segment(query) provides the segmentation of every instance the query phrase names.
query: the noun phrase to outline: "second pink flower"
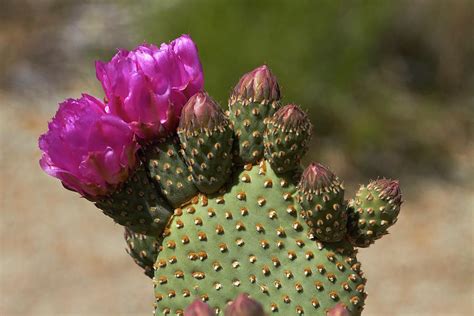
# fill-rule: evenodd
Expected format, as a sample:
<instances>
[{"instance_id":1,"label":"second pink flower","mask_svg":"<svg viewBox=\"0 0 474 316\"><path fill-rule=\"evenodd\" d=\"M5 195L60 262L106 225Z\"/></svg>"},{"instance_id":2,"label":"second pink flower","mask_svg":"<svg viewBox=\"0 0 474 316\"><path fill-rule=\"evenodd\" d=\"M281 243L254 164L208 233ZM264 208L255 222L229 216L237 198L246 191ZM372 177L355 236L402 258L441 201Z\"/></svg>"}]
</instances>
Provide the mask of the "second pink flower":
<instances>
[{"instance_id":1,"label":"second pink flower","mask_svg":"<svg viewBox=\"0 0 474 316\"><path fill-rule=\"evenodd\" d=\"M190 97L203 88L203 73L196 46L189 36L184 35L168 44L162 44L159 48L153 45L141 45L131 51L121 50L114 56L110 62L96 62L96 75L101 82L107 98L107 111L120 117L130 125L138 137L146 141L151 140L156 137L162 137L171 132L175 131L182 108Z\"/></svg>"}]
</instances>

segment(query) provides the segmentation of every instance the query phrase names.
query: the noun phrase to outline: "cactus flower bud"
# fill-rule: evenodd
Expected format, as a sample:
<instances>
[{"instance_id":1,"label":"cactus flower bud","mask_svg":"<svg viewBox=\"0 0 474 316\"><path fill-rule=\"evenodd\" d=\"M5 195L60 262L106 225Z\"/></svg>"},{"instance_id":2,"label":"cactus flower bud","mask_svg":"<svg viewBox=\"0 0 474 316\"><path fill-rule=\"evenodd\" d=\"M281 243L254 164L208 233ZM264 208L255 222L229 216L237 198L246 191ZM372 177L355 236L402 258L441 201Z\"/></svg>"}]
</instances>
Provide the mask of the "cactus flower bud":
<instances>
[{"instance_id":1,"label":"cactus flower bud","mask_svg":"<svg viewBox=\"0 0 474 316\"><path fill-rule=\"evenodd\" d=\"M198 299L195 300L195 301L186 308L184 312L184 316L211 316L215 315L210 306L207 304Z\"/></svg>"},{"instance_id":2,"label":"cactus flower bud","mask_svg":"<svg viewBox=\"0 0 474 316\"><path fill-rule=\"evenodd\" d=\"M349 311L342 303L339 303L330 309L328 311L326 314L328 316L349 316L351 315Z\"/></svg>"},{"instance_id":3,"label":"cactus flower bud","mask_svg":"<svg viewBox=\"0 0 474 316\"><path fill-rule=\"evenodd\" d=\"M185 130L188 132L192 132L200 130L211 131L225 124L229 124L222 110L216 102L205 92L199 92L192 96L183 109L179 126L179 130Z\"/></svg>"},{"instance_id":4,"label":"cactus flower bud","mask_svg":"<svg viewBox=\"0 0 474 316\"><path fill-rule=\"evenodd\" d=\"M311 129L311 124L306 113L298 106L294 104L288 104L277 111L274 115L272 119L273 122L280 127L285 130L293 130L297 131L302 130L307 130Z\"/></svg>"},{"instance_id":5,"label":"cactus flower bud","mask_svg":"<svg viewBox=\"0 0 474 316\"><path fill-rule=\"evenodd\" d=\"M266 65L263 65L242 76L232 92L231 103L239 102L246 103L254 102L255 103L267 103L267 104L280 99L280 91L278 83L275 77Z\"/></svg>"},{"instance_id":6,"label":"cactus flower bud","mask_svg":"<svg viewBox=\"0 0 474 316\"><path fill-rule=\"evenodd\" d=\"M344 205L344 189L337 176L326 167L318 163L313 163L304 170L299 186L299 197L300 203L306 214L307 223L311 228L317 239L327 242L336 242L341 240L346 233L347 213Z\"/></svg>"},{"instance_id":7,"label":"cactus flower bud","mask_svg":"<svg viewBox=\"0 0 474 316\"><path fill-rule=\"evenodd\" d=\"M279 109L270 119L267 125L267 131L264 136L265 156L275 170L280 173L286 172L299 167L299 163L302 157L306 152L308 147L308 143L311 137L312 127L308 117L297 105L289 104Z\"/></svg>"},{"instance_id":8,"label":"cactus flower bud","mask_svg":"<svg viewBox=\"0 0 474 316\"><path fill-rule=\"evenodd\" d=\"M234 124L234 130L236 138L236 150L237 164L242 164L255 163L261 160L264 155L263 132L265 131L267 122L278 109L280 106L280 91L278 83L275 77L266 65L262 65L241 77L234 89L229 99L229 108L230 118Z\"/></svg>"},{"instance_id":9,"label":"cactus flower bud","mask_svg":"<svg viewBox=\"0 0 474 316\"><path fill-rule=\"evenodd\" d=\"M336 189L340 184L333 172L323 165L319 163L311 163L305 170L302 175L300 183L300 187L303 192L310 193L318 193L326 191L326 188L330 190L336 185Z\"/></svg>"},{"instance_id":10,"label":"cactus flower bud","mask_svg":"<svg viewBox=\"0 0 474 316\"><path fill-rule=\"evenodd\" d=\"M183 110L178 130L178 135L183 146L184 157L188 166L192 167L192 174L194 183L199 190L208 194L215 192L225 183L231 172L232 159L231 152L233 141L233 137L229 122L219 105L205 92L199 92L189 99Z\"/></svg>"},{"instance_id":11,"label":"cactus flower bud","mask_svg":"<svg viewBox=\"0 0 474 316\"><path fill-rule=\"evenodd\" d=\"M388 228L394 224L397 220L402 202L401 193L398 180L384 179L379 179L371 182L366 186L361 186L358 191L355 198L349 202L349 208L350 212L349 221L349 238L353 245L360 247L367 247L383 236L388 233Z\"/></svg>"},{"instance_id":12,"label":"cactus flower bud","mask_svg":"<svg viewBox=\"0 0 474 316\"><path fill-rule=\"evenodd\" d=\"M225 315L228 316L264 316L265 314L262 305L253 299L249 298L247 294L241 294L226 308Z\"/></svg>"},{"instance_id":13,"label":"cactus flower bud","mask_svg":"<svg viewBox=\"0 0 474 316\"><path fill-rule=\"evenodd\" d=\"M401 191L399 185L399 180L393 180L384 178L373 181L367 185L368 189L374 189L379 192L379 196L382 200L391 201L390 204L392 204L396 207L400 207L402 203Z\"/></svg>"},{"instance_id":14,"label":"cactus flower bud","mask_svg":"<svg viewBox=\"0 0 474 316\"><path fill-rule=\"evenodd\" d=\"M49 131L39 137L39 147L43 152L40 164L43 170L50 175L60 179L66 188L76 191L85 197L96 197L105 195L113 191L117 185L125 181L136 164L135 152L139 149L134 139L133 133L128 124L117 117L106 113L104 103L91 96L85 94L79 99L69 99L61 103L56 115L48 125Z\"/></svg>"},{"instance_id":15,"label":"cactus flower bud","mask_svg":"<svg viewBox=\"0 0 474 316\"><path fill-rule=\"evenodd\" d=\"M141 45L131 51L121 50L114 56L110 62L96 62L96 76L101 82L107 98L107 104L108 110L130 124L137 135L146 141L151 140L155 137L162 137L172 132L176 129L182 108L190 97L203 88L203 73L196 46L189 36L184 35L168 44L162 44L159 48L153 45Z\"/></svg>"}]
</instances>

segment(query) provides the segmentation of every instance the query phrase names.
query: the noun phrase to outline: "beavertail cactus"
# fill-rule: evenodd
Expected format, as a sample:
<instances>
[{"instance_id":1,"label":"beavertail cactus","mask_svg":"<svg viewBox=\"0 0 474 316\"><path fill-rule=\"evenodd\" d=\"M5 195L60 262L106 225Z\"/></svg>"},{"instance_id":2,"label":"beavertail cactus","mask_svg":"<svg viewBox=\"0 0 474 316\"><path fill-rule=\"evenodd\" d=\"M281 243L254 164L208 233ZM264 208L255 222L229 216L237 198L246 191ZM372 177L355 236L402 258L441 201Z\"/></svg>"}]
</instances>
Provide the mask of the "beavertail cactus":
<instances>
[{"instance_id":1,"label":"beavertail cactus","mask_svg":"<svg viewBox=\"0 0 474 316\"><path fill-rule=\"evenodd\" d=\"M224 316L265 316L267 315L264 310L262 305L257 301L245 294L241 294L225 308ZM215 315L214 311L210 307L210 306L199 299L196 299L192 304L187 307L184 313L184 316L211 316ZM349 311L345 305L340 302L327 311L326 316L350 316Z\"/></svg>"},{"instance_id":2,"label":"beavertail cactus","mask_svg":"<svg viewBox=\"0 0 474 316\"><path fill-rule=\"evenodd\" d=\"M93 98L91 107L102 117L114 117L126 138L115 138L117 131L104 128L98 133L88 125L97 121L75 108L64 114L61 108L50 126L50 131L39 141L43 152L42 167L50 174L57 177L68 187L88 198L118 223L125 226L128 252L153 280L155 296L155 313L169 315L360 315L365 301L365 279L356 256L356 247L366 247L387 233L388 227L395 223L400 209L401 197L398 180L379 179L361 187L354 198L346 200L342 183L328 167L316 162L303 169L299 163L308 147L312 126L306 113L295 104L282 106L277 79L265 65L244 75L235 87L229 100L229 111L225 112L202 88L202 71L195 46L187 36L173 43L184 43L155 48L147 45L128 53L120 53L109 64L98 64L98 73L107 95L105 105ZM158 88L165 83L169 86L166 93ZM96 136L86 138L80 131ZM81 153L71 158L68 152ZM142 79L134 86L134 77ZM65 138L56 135L74 135Z\"/></svg>"}]
</instances>

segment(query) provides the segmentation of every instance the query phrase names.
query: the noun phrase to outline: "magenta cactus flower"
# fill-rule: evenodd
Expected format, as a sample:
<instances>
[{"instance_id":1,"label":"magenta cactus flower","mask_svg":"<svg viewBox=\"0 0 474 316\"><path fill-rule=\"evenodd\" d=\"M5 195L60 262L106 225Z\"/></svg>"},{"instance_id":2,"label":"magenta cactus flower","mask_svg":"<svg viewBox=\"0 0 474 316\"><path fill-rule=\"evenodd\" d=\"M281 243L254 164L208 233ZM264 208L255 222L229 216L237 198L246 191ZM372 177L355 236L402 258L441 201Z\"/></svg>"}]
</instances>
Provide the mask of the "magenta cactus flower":
<instances>
[{"instance_id":1,"label":"magenta cactus flower","mask_svg":"<svg viewBox=\"0 0 474 316\"><path fill-rule=\"evenodd\" d=\"M108 62L96 61L96 76L101 82L106 95L107 105L107 110L130 124L135 133L143 140L147 141L157 137L162 137L175 131L178 123L181 110L191 96L203 89L203 73L196 46L188 35L184 35L167 44L162 44L159 48L150 44L141 45L131 51L121 50Z\"/></svg>"},{"instance_id":2,"label":"magenta cactus flower","mask_svg":"<svg viewBox=\"0 0 474 316\"><path fill-rule=\"evenodd\" d=\"M49 130L39 138L39 146L43 153L40 163L43 170L50 175L59 179L66 188L76 191L87 197L96 197L105 195L113 191L116 186L127 179L131 170L136 166L136 153L138 146L134 139L133 133L127 123L115 116L106 113L104 103L89 95L85 94L79 99L68 99L61 104L55 116L49 124Z\"/></svg>"}]
</instances>

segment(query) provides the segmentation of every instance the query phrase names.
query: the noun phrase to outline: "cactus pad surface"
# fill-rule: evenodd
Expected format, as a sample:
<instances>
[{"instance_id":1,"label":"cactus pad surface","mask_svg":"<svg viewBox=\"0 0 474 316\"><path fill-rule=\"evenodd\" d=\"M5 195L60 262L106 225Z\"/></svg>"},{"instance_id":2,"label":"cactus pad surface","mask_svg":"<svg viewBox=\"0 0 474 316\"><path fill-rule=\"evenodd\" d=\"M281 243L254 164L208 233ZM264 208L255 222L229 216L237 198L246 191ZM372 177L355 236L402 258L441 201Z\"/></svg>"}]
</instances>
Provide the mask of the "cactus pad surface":
<instances>
[{"instance_id":1,"label":"cactus pad surface","mask_svg":"<svg viewBox=\"0 0 474 316\"><path fill-rule=\"evenodd\" d=\"M302 213L302 209L295 196L297 180L290 175L277 175L267 162L263 161L258 165L247 165L242 171L235 174L225 191L211 196L201 194L188 204L177 209L163 240L163 248L156 263L155 282L155 294L157 301L157 311L179 315L197 296L206 301L217 313L239 293L244 292L258 299L267 310L284 315L322 315L337 302L344 302L356 315L361 311L365 296L363 276L353 248L347 241L326 244L316 241Z\"/></svg>"}]
</instances>

